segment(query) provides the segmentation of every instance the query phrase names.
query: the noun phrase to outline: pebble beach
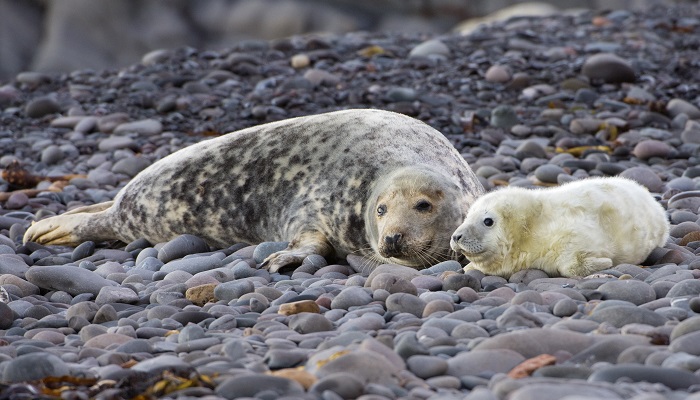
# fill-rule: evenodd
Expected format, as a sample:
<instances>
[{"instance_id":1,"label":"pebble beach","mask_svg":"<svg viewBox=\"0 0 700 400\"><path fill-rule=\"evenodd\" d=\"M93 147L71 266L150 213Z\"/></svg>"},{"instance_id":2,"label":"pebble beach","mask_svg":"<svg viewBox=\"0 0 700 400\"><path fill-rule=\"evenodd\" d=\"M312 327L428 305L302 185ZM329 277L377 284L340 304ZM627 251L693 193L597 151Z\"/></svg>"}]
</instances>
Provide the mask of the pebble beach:
<instances>
[{"instance_id":1,"label":"pebble beach","mask_svg":"<svg viewBox=\"0 0 700 400\"><path fill-rule=\"evenodd\" d=\"M658 7L642 11L580 12L543 18L523 17L480 27L468 34L453 33L437 36L359 32L341 35L308 35L270 41L249 40L215 52L187 48L151 51L137 64L118 70L78 70L61 76L27 71L0 85L0 372L0 399L360 399L571 400L594 399L700 399L700 312L700 9L696 6ZM375 108L399 112L420 119L443 133L463 155L489 191L505 185L542 188L594 176L624 176L645 185L668 212L672 238L640 265L621 264L590 277L562 278L529 268L506 279L463 268L458 261L446 261L423 270L388 264L368 269L369 261L353 255L335 261L309 255L298 268L271 273L259 267L266 256L287 246L281 242L237 243L226 249L212 249L200 238L185 234L165 243L83 243L74 248L21 242L30 222L83 206L111 200L126 183L150 164L191 144L243 128L282 119L348 108Z\"/></svg>"}]
</instances>

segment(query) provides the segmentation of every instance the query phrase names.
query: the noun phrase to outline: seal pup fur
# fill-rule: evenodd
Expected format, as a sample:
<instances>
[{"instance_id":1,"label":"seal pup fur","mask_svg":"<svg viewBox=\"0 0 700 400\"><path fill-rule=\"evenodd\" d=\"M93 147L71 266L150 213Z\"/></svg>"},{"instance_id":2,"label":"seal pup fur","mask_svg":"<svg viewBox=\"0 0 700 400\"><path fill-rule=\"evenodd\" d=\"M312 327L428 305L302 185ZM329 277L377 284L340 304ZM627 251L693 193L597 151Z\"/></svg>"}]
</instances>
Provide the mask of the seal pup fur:
<instances>
[{"instance_id":1,"label":"seal pup fur","mask_svg":"<svg viewBox=\"0 0 700 400\"><path fill-rule=\"evenodd\" d=\"M76 245L87 240L100 241L117 239L127 243L141 237L155 244L185 233L197 235L214 247L223 248L238 242L289 241L289 248L271 255L264 262L274 272L284 266L298 264L309 254L343 257L351 253L363 255L379 263L389 262L420 268L450 258L449 235L463 220L469 205L485 191L468 164L442 134L425 123L401 114L386 111L364 109L341 111L290 119L248 128L189 146L156 162L132 179L115 197L114 201L81 208L34 223L25 234L24 241L61 245Z\"/></svg>"},{"instance_id":2,"label":"seal pup fur","mask_svg":"<svg viewBox=\"0 0 700 400\"><path fill-rule=\"evenodd\" d=\"M590 178L547 189L504 188L484 195L472 205L463 224L456 229L451 240L452 249L465 255L470 261L466 268L478 270L490 275L497 275L507 278L517 271L529 268L541 269L551 276L586 276L622 263L638 264L645 260L654 248L664 246L669 236L669 222L663 207L653 198L646 188L631 180L619 177L607 178Z\"/></svg>"}]
</instances>

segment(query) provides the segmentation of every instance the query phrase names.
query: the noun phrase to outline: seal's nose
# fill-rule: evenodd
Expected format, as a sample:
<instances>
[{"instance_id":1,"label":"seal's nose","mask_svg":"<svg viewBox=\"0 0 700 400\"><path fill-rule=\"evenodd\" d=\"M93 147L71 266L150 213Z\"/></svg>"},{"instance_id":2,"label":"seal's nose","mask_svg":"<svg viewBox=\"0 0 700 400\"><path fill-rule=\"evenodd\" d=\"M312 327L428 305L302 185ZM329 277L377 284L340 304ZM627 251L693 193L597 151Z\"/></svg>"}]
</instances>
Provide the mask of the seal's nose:
<instances>
[{"instance_id":1,"label":"seal's nose","mask_svg":"<svg viewBox=\"0 0 700 400\"><path fill-rule=\"evenodd\" d=\"M452 240L455 242L460 242L458 241L462 238L462 234L456 234L452 236Z\"/></svg>"},{"instance_id":2,"label":"seal's nose","mask_svg":"<svg viewBox=\"0 0 700 400\"><path fill-rule=\"evenodd\" d=\"M385 239L385 243L390 247L397 247L399 244L402 238L402 234L398 233L391 236L386 236Z\"/></svg>"}]
</instances>

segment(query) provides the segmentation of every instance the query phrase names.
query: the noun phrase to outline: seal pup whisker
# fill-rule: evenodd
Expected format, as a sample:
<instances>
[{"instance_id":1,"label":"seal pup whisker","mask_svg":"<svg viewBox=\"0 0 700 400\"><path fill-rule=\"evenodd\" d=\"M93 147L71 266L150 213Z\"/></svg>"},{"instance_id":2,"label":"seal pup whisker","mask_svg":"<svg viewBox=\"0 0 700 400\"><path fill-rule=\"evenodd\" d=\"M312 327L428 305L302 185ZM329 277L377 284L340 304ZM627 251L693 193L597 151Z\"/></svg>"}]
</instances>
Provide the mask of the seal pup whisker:
<instances>
[{"instance_id":1,"label":"seal pup whisker","mask_svg":"<svg viewBox=\"0 0 700 400\"><path fill-rule=\"evenodd\" d=\"M413 246L438 232L452 232L464 218L469 205L485 191L478 179L462 156L441 133L421 121L394 112L367 109L340 111L279 121L249 128L194 144L161 159L142 171L120 190L112 202L38 221L27 230L23 240L51 244L77 245L85 241L120 240L127 243L142 237L155 245L186 233L199 236L214 248L226 247L239 242L289 241L288 248L269 257L263 265L273 272L287 266L299 264L307 254L318 254L327 258L341 258L354 253L382 262L391 254L402 254L401 263L413 267L426 267L429 260L410 251Z\"/></svg>"}]
</instances>

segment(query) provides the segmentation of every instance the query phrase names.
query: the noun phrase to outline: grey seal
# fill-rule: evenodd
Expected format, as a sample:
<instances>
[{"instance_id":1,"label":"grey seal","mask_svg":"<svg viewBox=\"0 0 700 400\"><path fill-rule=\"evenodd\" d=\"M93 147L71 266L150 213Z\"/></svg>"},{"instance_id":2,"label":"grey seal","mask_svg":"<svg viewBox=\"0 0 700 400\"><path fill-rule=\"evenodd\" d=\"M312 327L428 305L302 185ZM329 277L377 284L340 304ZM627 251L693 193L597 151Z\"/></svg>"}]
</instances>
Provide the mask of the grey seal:
<instances>
[{"instance_id":1,"label":"grey seal","mask_svg":"<svg viewBox=\"0 0 700 400\"><path fill-rule=\"evenodd\" d=\"M127 243L141 237L153 243L167 241L180 234L189 233L200 237L213 247L222 248L238 242L289 241L289 247L268 257L264 264L272 271L299 263L309 254L319 254L327 258L358 254L380 263L388 262L421 268L452 257L449 246L450 235L465 217L469 206L485 190L464 159L441 133L423 122L401 114L380 110L358 109L294 118L248 128L189 146L154 163L136 176L109 202L84 207L36 222L27 231L23 240L46 244L75 245L87 240L100 241L117 239Z\"/></svg>"}]
</instances>

